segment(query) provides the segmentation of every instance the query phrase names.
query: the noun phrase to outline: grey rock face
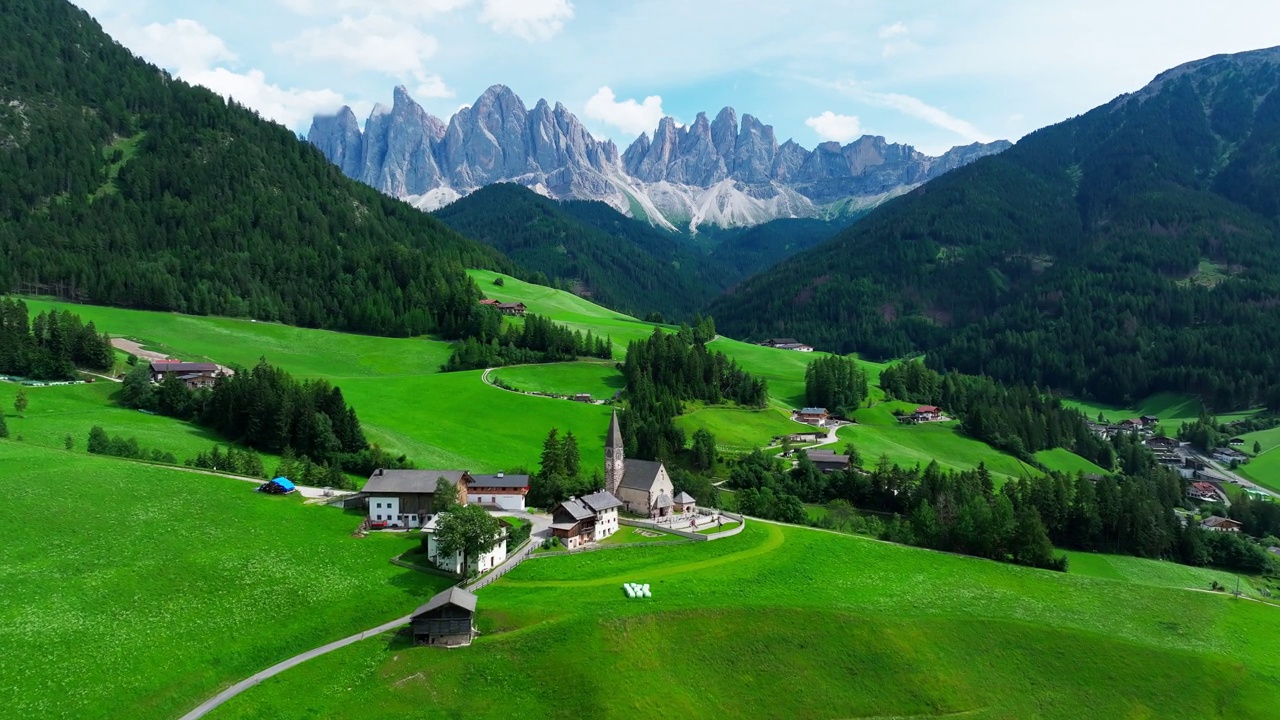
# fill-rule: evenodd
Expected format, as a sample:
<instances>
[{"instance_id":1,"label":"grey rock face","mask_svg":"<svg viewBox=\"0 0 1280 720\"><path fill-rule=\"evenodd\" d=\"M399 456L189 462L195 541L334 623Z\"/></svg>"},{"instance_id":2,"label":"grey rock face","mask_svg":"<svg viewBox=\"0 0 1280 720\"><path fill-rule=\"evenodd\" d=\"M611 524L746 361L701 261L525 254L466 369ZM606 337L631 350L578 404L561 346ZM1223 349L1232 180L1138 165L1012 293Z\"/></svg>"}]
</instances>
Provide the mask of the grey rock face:
<instances>
[{"instance_id":1,"label":"grey rock face","mask_svg":"<svg viewBox=\"0 0 1280 720\"><path fill-rule=\"evenodd\" d=\"M347 174L392 195L419 197L441 188L456 196L489 184L506 181L521 183L558 198L600 199L626 210L637 198L652 213L685 213L699 193L716 192L725 208L736 207L725 193L743 198L766 199L785 196L789 200L771 205L744 204L746 210L726 211L717 222L763 222L769 214L816 213L825 205L849 198L875 198L895 194L983 156L1009 148L1007 141L958 147L936 158L880 137L865 136L849 144L823 143L810 152L790 139L779 147L773 128L746 114L740 118L734 108L724 107L712 121L701 112L691 124L680 127L672 117L663 118L652 136L642 133L622 154L611 141L597 141L565 106L541 100L531 109L507 86L495 85L445 123L416 104L403 87L396 88L392 107L376 106L362 133L350 108L315 119L307 139ZM646 186L666 183L650 197Z\"/></svg>"}]
</instances>

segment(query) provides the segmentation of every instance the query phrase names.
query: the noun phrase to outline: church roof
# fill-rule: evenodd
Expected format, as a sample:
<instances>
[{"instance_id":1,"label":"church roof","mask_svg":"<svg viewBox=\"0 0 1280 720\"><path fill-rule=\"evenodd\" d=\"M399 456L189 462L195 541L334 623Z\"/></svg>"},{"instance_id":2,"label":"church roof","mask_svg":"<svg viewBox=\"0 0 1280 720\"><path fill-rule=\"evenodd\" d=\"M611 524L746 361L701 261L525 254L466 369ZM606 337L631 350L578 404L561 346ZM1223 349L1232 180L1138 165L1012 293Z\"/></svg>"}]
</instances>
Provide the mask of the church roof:
<instances>
[{"instance_id":1,"label":"church roof","mask_svg":"<svg viewBox=\"0 0 1280 720\"><path fill-rule=\"evenodd\" d=\"M658 478L659 472L664 466L661 462L627 459L624 461L623 476L619 487L638 490L648 491L652 489Z\"/></svg>"},{"instance_id":2,"label":"church roof","mask_svg":"<svg viewBox=\"0 0 1280 720\"><path fill-rule=\"evenodd\" d=\"M663 492L658 495L658 496L654 502L654 507L659 509L664 508L668 508L672 506L672 499L667 493Z\"/></svg>"},{"instance_id":3,"label":"church roof","mask_svg":"<svg viewBox=\"0 0 1280 720\"><path fill-rule=\"evenodd\" d=\"M623 447L623 443L616 408L612 414L607 436L605 448L619 448Z\"/></svg>"},{"instance_id":4,"label":"church roof","mask_svg":"<svg viewBox=\"0 0 1280 720\"><path fill-rule=\"evenodd\" d=\"M686 492L682 491L674 498L674 502L681 504L688 504L696 502L695 498Z\"/></svg>"}]
</instances>

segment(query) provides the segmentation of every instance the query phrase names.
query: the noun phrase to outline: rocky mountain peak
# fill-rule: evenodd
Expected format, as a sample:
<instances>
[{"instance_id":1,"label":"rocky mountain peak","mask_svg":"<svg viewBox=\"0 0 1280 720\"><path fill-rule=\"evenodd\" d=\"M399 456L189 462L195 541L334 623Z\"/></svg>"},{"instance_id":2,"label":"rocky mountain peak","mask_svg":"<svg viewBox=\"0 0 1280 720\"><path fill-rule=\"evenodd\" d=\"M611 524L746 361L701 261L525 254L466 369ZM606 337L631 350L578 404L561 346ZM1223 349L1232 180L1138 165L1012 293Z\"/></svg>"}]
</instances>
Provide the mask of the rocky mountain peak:
<instances>
[{"instance_id":1,"label":"rocky mountain peak","mask_svg":"<svg viewBox=\"0 0 1280 720\"><path fill-rule=\"evenodd\" d=\"M627 213L639 206L654 224L670 227L683 223L753 224L781 216L824 216L826 206L842 201L839 207L857 207L905 191L944 171L1008 146L995 143L931 158L906 145L888 143L883 137L865 136L845 145L828 141L810 152L791 139L780 145L772 127L727 105L712 118L700 111L687 126L665 116L652 133L642 133L621 153L612 141L595 139L565 105L541 99L530 109L510 87L496 83L445 122L428 114L402 85L394 89L391 108L378 103L361 131L349 107L331 116L316 116L307 139L351 176L430 210L485 185L506 181L524 184L552 197L602 200Z\"/></svg>"}]
</instances>

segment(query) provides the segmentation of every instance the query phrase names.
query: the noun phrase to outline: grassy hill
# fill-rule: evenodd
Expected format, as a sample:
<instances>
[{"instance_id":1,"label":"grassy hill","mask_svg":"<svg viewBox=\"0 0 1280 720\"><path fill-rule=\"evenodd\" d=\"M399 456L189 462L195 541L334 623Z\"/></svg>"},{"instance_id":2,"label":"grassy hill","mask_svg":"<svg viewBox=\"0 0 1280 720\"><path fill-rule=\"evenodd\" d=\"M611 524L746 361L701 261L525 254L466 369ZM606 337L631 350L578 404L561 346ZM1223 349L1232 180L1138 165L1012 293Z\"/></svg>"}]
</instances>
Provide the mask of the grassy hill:
<instances>
[{"instance_id":1,"label":"grassy hill","mask_svg":"<svg viewBox=\"0 0 1280 720\"><path fill-rule=\"evenodd\" d=\"M480 638L467 650L412 648L391 634L309 662L248 691L211 716L217 720L364 716L373 705L388 713L414 713L428 706L441 717L641 717L655 715L703 718L885 717L1068 718L1094 717L1271 718L1280 663L1272 651L1280 642L1277 608L1176 587L1183 580L1207 587L1208 574L1130 580L1046 572L902 547L836 534L752 522L740 536L714 543L628 549L530 561L479 594ZM653 599L626 601L619 586L626 581L651 583Z\"/></svg>"},{"instance_id":2,"label":"grassy hill","mask_svg":"<svg viewBox=\"0 0 1280 720\"><path fill-rule=\"evenodd\" d=\"M865 467L872 468L883 454L893 463L906 467L917 465L925 466L935 459L943 469L962 470L975 469L981 462L999 480L1039 474L1038 470L984 443L961 434L953 422L912 425L895 424L858 424L841 427L838 432L840 442L835 449L842 449L844 443L852 442L859 451Z\"/></svg>"},{"instance_id":3,"label":"grassy hill","mask_svg":"<svg viewBox=\"0 0 1280 720\"><path fill-rule=\"evenodd\" d=\"M396 567L387 560L416 545L416 538L378 533L361 540L350 537L360 518L329 507L303 507L300 498L259 495L245 482L0 440L0 490L7 499L0 511L5 538L0 551L0 685L6 689L3 717L174 718L226 685L293 654L403 615L448 581Z\"/></svg>"}]
</instances>

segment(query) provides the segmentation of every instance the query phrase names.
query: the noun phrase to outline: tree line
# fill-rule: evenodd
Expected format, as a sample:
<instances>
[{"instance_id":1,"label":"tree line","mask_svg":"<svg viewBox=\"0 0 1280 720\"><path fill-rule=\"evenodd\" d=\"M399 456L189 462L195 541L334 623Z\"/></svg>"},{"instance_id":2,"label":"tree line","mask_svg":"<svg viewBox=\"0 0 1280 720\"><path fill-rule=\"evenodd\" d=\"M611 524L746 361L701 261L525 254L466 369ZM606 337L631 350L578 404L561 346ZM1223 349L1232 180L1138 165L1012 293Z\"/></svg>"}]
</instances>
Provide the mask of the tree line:
<instances>
[{"instance_id":1,"label":"tree line","mask_svg":"<svg viewBox=\"0 0 1280 720\"><path fill-rule=\"evenodd\" d=\"M851 359L835 356L829 356L814 360L807 365L805 373L805 397L807 406L826 408L838 416L849 417L866 402L869 392L868 374Z\"/></svg>"},{"instance_id":2,"label":"tree line","mask_svg":"<svg viewBox=\"0 0 1280 720\"><path fill-rule=\"evenodd\" d=\"M120 399L127 406L156 412L209 427L226 439L261 451L295 457L324 466L338 467L357 474L368 474L378 467L406 467L410 464L405 456L395 457L367 442L354 408L347 405L340 389L323 380L300 381L263 360L251 369L238 368L232 375L219 378L211 388L192 389L172 375L158 385L152 385L149 366L141 363L125 376Z\"/></svg>"},{"instance_id":3,"label":"tree line","mask_svg":"<svg viewBox=\"0 0 1280 720\"><path fill-rule=\"evenodd\" d=\"M627 456L648 459L669 459L685 447L685 435L674 423L674 418L683 413L684 402L701 401L712 405L730 401L746 407L763 407L767 402L767 384L763 379L755 378L722 353L709 351L704 342L696 341L694 329L685 327L679 333L668 333L656 328L648 339L630 342L622 369L626 384L627 409L621 427ZM709 325L705 323L697 338L704 338Z\"/></svg>"},{"instance_id":4,"label":"tree line","mask_svg":"<svg viewBox=\"0 0 1280 720\"><path fill-rule=\"evenodd\" d=\"M612 359L612 337L601 337L588 330L586 334L556 323L548 318L534 314L526 315L521 323L502 326L500 313L492 308L481 306L481 311L485 316L474 330L474 334L456 344L449 359L440 369L445 372L468 370L518 364L570 361L585 356Z\"/></svg>"},{"instance_id":5,"label":"tree line","mask_svg":"<svg viewBox=\"0 0 1280 720\"><path fill-rule=\"evenodd\" d=\"M32 320L25 301L0 298L0 373L16 375L29 378L58 380L75 378L75 368L81 367L108 372L114 366L114 354L109 338L104 334L98 333L93 322L84 323L79 316L67 311L40 312Z\"/></svg>"},{"instance_id":6,"label":"tree line","mask_svg":"<svg viewBox=\"0 0 1280 720\"><path fill-rule=\"evenodd\" d=\"M967 375L956 372L938 373L917 360L892 365L881 372L880 383L888 397L906 401L934 404L961 418L960 430L966 434L1007 452L1029 464L1040 465L1033 456L1037 451L1060 447L1068 449L1104 468L1112 468L1115 460L1114 448L1089 428L1087 419L1081 412L1063 405L1060 399L1023 385L1005 386L988 377Z\"/></svg>"}]
</instances>

